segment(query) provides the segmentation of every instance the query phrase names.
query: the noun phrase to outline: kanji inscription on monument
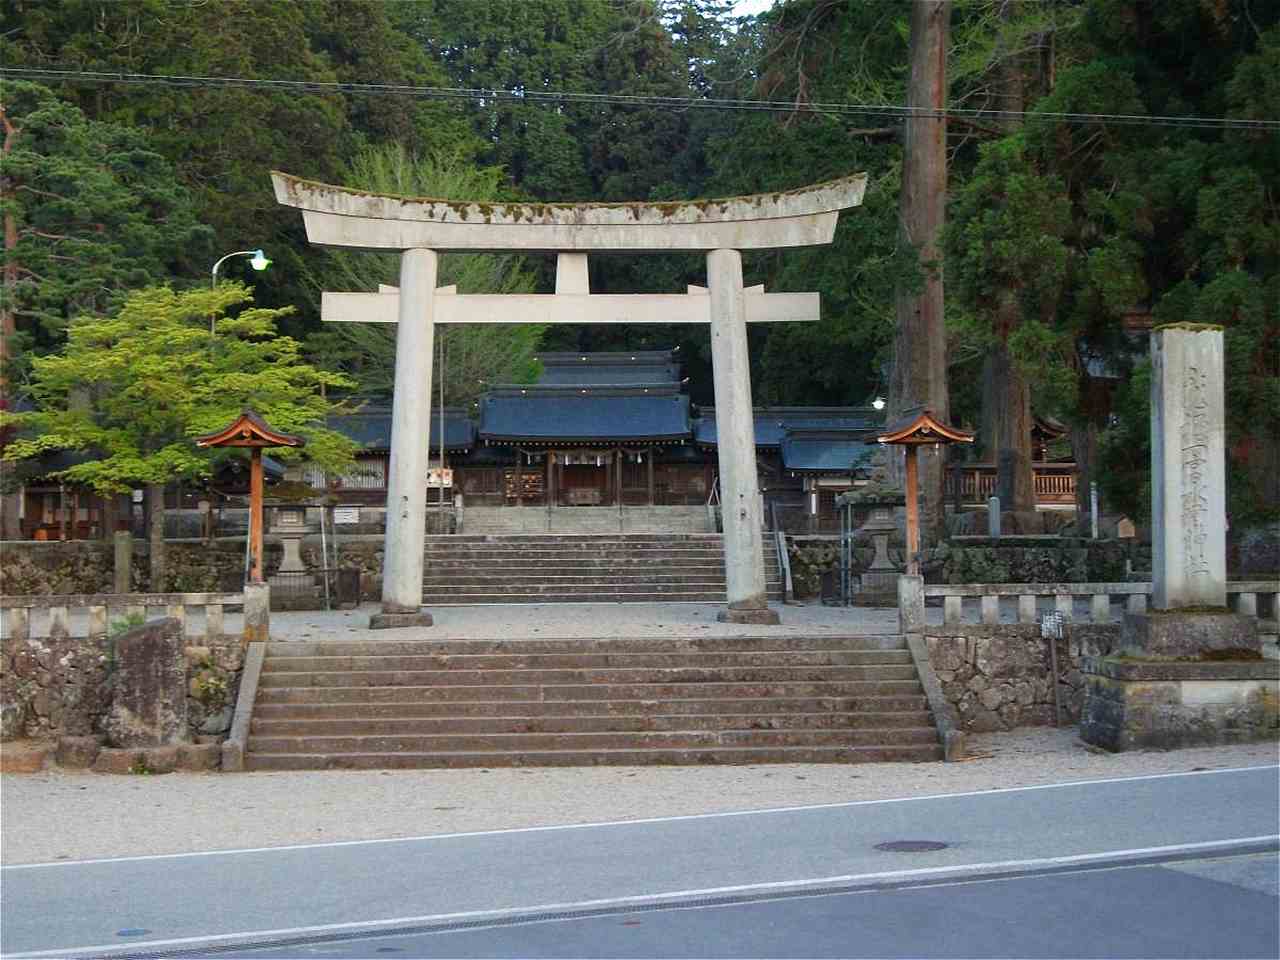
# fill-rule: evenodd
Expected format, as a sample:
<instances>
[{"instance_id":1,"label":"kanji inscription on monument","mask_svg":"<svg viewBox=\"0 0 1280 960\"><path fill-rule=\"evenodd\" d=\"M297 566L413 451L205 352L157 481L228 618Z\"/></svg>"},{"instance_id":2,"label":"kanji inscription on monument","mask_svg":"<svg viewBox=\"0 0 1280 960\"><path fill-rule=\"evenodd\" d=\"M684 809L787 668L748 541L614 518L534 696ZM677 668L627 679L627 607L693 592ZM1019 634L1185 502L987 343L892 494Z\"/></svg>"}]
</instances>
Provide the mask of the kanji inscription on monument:
<instances>
[{"instance_id":1,"label":"kanji inscription on monument","mask_svg":"<svg viewBox=\"0 0 1280 960\"><path fill-rule=\"evenodd\" d=\"M1209 504L1206 487L1209 453L1209 406L1207 398L1208 387L1206 374L1195 366L1188 366L1184 376L1181 444L1183 493L1182 497L1183 551L1187 576L1206 576L1211 573L1206 550L1208 538Z\"/></svg>"},{"instance_id":2,"label":"kanji inscription on monument","mask_svg":"<svg viewBox=\"0 0 1280 960\"><path fill-rule=\"evenodd\" d=\"M1152 331L1152 440L1153 608L1163 610L1200 606L1223 607L1226 603L1224 395L1223 384L1223 336L1220 328L1205 325L1173 324Z\"/></svg>"}]
</instances>

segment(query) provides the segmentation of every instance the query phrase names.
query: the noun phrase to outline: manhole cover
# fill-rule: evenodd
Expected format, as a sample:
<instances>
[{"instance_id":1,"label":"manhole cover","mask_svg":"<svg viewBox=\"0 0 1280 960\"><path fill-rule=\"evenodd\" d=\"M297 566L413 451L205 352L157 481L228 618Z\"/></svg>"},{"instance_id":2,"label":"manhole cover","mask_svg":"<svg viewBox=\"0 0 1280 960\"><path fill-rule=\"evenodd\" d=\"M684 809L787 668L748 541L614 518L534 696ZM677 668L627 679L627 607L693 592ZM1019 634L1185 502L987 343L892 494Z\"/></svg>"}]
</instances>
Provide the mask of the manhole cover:
<instances>
[{"instance_id":1,"label":"manhole cover","mask_svg":"<svg viewBox=\"0 0 1280 960\"><path fill-rule=\"evenodd\" d=\"M940 850L946 848L950 845L945 842L925 840L895 840L875 845L875 849L887 852L923 852Z\"/></svg>"}]
</instances>

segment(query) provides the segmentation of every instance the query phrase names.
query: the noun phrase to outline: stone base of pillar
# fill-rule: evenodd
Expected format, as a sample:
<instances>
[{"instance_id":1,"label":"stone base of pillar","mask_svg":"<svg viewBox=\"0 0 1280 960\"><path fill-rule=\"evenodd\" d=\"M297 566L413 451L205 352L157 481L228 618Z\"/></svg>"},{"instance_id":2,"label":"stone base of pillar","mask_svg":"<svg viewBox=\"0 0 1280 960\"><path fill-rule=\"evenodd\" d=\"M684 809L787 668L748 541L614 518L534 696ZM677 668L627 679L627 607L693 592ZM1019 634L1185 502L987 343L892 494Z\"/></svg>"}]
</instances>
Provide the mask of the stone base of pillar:
<instances>
[{"instance_id":1,"label":"stone base of pillar","mask_svg":"<svg viewBox=\"0 0 1280 960\"><path fill-rule=\"evenodd\" d=\"M369 629L383 629L413 627L429 627L433 625L433 619L430 613L423 611L418 612L396 613L383 612L371 616Z\"/></svg>"},{"instance_id":2,"label":"stone base of pillar","mask_svg":"<svg viewBox=\"0 0 1280 960\"><path fill-rule=\"evenodd\" d=\"M729 608L719 612L716 617L719 622L742 624L765 625L779 625L781 621L778 612L765 606L764 608Z\"/></svg>"},{"instance_id":3,"label":"stone base of pillar","mask_svg":"<svg viewBox=\"0 0 1280 960\"><path fill-rule=\"evenodd\" d=\"M1126 613L1122 626L1120 652L1137 657L1199 657L1215 651L1248 651L1260 655L1261 645L1255 618L1230 612L1155 611L1140 614Z\"/></svg>"},{"instance_id":4,"label":"stone base of pillar","mask_svg":"<svg viewBox=\"0 0 1280 960\"><path fill-rule=\"evenodd\" d=\"M1138 749L1171 749L1280 739L1280 662L1263 660L1230 662L1138 661L1112 657L1082 657L1080 667L1086 685L1080 725L1081 740L1113 752Z\"/></svg>"}]
</instances>

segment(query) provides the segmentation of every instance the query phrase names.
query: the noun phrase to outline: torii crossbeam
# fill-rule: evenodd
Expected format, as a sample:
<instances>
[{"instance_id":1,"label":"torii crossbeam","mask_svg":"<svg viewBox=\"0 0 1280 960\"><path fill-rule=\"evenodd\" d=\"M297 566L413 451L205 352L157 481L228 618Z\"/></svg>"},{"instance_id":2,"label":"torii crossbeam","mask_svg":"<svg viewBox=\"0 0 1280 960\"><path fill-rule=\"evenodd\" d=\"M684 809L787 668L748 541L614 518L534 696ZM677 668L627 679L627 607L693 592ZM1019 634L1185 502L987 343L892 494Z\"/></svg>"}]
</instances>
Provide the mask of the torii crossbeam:
<instances>
[{"instance_id":1,"label":"torii crossbeam","mask_svg":"<svg viewBox=\"0 0 1280 960\"><path fill-rule=\"evenodd\" d=\"M832 241L840 210L860 205L867 181L864 173L792 191L713 200L672 203L576 204L477 203L371 194L272 172L277 202L301 209L310 242L323 246L402 251L400 286L373 293L324 293L323 320L398 323L382 609L370 626L431 625L431 615L421 610L428 452L424 424L429 416L434 323L709 323L711 334L728 605L719 618L736 622L777 623L767 600L745 323L818 319L817 293L767 294L759 287L743 288L740 251L825 244ZM557 253L556 293L537 295L459 295L454 288L436 288L437 251ZM587 253L667 253L706 252L709 283L683 294L591 295L588 287Z\"/></svg>"}]
</instances>

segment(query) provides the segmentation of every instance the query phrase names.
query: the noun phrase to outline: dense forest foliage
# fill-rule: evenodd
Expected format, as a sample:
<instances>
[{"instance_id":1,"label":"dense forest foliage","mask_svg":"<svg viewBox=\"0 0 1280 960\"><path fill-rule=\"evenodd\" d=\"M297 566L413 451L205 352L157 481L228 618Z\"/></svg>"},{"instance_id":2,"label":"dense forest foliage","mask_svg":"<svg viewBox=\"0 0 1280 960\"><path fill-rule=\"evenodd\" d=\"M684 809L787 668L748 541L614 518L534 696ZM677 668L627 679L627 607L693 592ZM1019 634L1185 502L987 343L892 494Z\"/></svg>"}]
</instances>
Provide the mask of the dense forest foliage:
<instances>
[{"instance_id":1,"label":"dense forest foliage","mask_svg":"<svg viewBox=\"0 0 1280 960\"><path fill-rule=\"evenodd\" d=\"M221 0L0 0L0 65L144 75L136 81L3 79L6 392L19 397L30 380L31 356L58 350L77 317L116 310L130 292L162 280L178 288L207 284L210 264L224 252L263 247L276 263L262 275L229 261L227 279L254 280L258 307L297 309L279 322L317 366L351 374L368 393L387 389L385 347L319 330L318 289L376 281L387 269L309 247L297 214L274 203L267 171L373 187L375 158L404 157L415 189L545 200L669 200L786 189L861 170L871 178L864 206L843 216L832 246L748 256L745 282L822 293L822 321L752 329L753 384L757 404L861 404L886 391L892 357L895 291L943 271L952 418L976 427L1011 395L991 388L1019 382L1035 411L1070 425L1072 449L1114 509L1146 515L1148 458L1146 325L1178 319L1225 326L1232 517L1276 517L1280 496L1280 132L1196 122L1197 118L1280 120L1280 4L1249 0L952 0L947 63L949 210L944 263L922 263L897 230L903 151L901 114L868 108L906 103L910 8L908 0L786 0L756 18L736 18L729 0ZM475 372L491 352L501 376L524 376L535 349L609 349L681 346L698 402L711 401L707 331L684 328L551 327L517 343L457 341ZM705 279L699 257L594 257L591 288L597 292L676 291ZM472 263L456 257L457 282L499 290L551 288L550 259ZM647 106L622 99L549 101L533 93L678 98L684 106ZM145 76L309 82L307 91ZM776 110L718 108L720 100L770 101ZM379 84L387 90L353 92L342 84Z\"/></svg>"}]
</instances>

